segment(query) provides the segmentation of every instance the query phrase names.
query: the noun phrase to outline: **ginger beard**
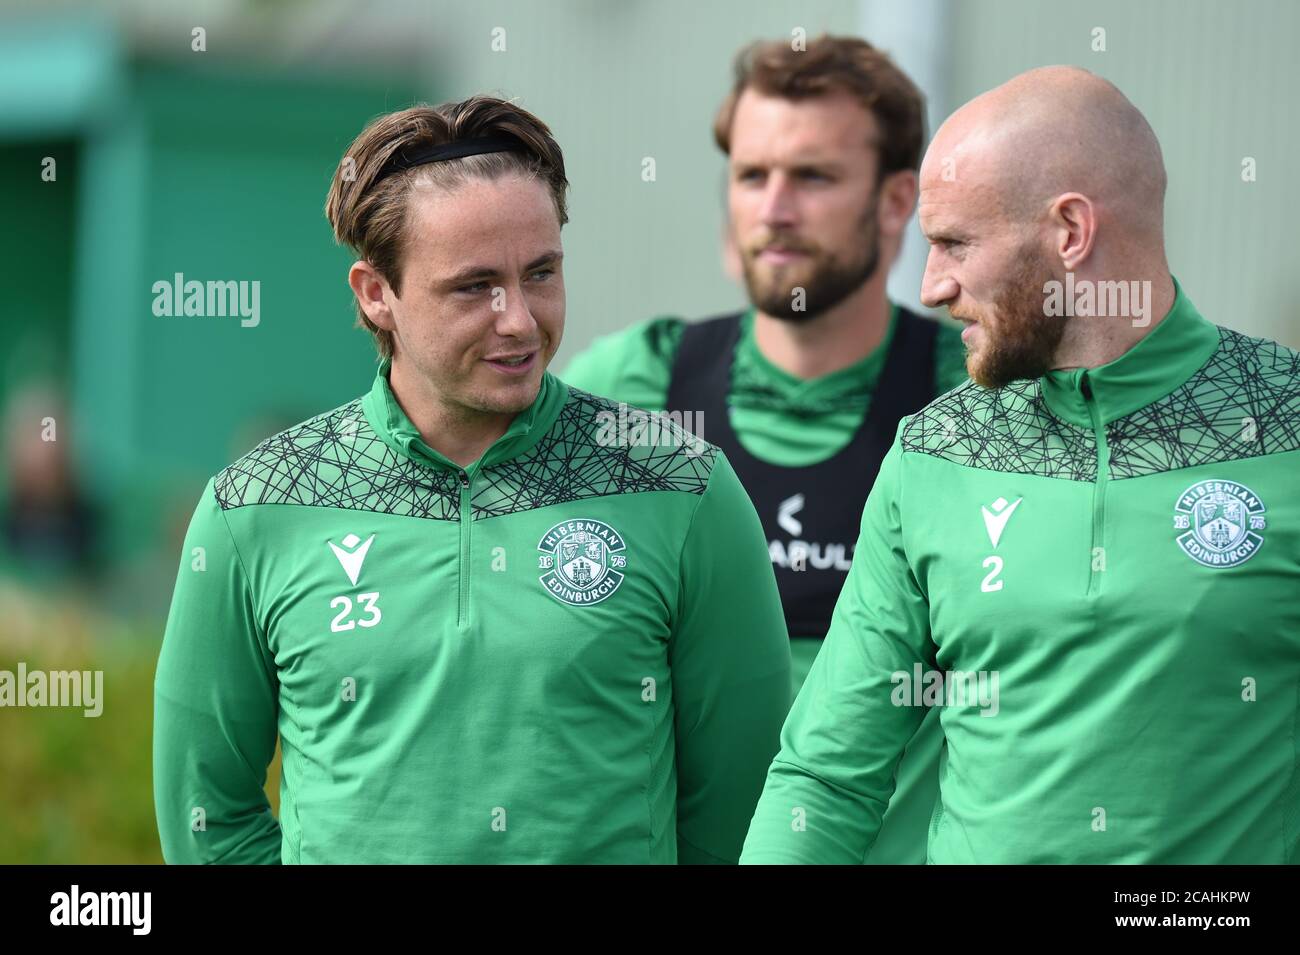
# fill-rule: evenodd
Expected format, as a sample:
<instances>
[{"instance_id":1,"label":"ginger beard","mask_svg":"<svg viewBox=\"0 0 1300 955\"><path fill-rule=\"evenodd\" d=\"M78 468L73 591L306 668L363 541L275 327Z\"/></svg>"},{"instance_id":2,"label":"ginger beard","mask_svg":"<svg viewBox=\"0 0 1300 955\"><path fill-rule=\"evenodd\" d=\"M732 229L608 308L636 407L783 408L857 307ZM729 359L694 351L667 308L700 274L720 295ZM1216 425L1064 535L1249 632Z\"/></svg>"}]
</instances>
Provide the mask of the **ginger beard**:
<instances>
[{"instance_id":1,"label":"ginger beard","mask_svg":"<svg viewBox=\"0 0 1300 955\"><path fill-rule=\"evenodd\" d=\"M1065 330L1066 318L1045 315L1045 283L1060 279L1048 258L1031 242L1022 247L1014 260L1016 264L994 296L992 310L969 311L961 306L950 307L949 312L954 318L977 321L982 333L982 341L977 345L967 345L967 373L976 384L989 389L1001 388L1013 381L1038 379L1052 369L1057 349Z\"/></svg>"},{"instance_id":2,"label":"ginger beard","mask_svg":"<svg viewBox=\"0 0 1300 955\"><path fill-rule=\"evenodd\" d=\"M761 241L748 246L740 245L744 280L751 303L764 314L793 323L805 323L837 305L867 282L877 271L880 259L879 228L877 218L878 192L861 216L855 232L863 241L854 248L859 253L845 262L813 242L799 238L796 233L781 231L771 232ZM773 266L759 261L758 256L765 249L772 246L802 253L805 257L803 261ZM802 309L795 309L795 288L804 289Z\"/></svg>"}]
</instances>

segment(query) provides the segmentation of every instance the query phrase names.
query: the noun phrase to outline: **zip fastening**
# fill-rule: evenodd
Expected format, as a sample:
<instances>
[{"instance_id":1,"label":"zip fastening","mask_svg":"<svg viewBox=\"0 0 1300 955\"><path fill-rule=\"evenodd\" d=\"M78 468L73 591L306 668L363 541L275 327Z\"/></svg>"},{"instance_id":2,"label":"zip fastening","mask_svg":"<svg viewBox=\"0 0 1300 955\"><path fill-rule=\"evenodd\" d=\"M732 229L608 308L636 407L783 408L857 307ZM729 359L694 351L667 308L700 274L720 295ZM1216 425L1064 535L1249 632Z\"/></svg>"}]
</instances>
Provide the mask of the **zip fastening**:
<instances>
[{"instance_id":1,"label":"zip fastening","mask_svg":"<svg viewBox=\"0 0 1300 955\"><path fill-rule=\"evenodd\" d=\"M458 573L459 584L458 605L458 627L463 629L468 619L469 613L470 537L472 523L471 499L472 495L472 481L464 469L459 471L460 487L459 516L460 532L460 555Z\"/></svg>"},{"instance_id":2,"label":"zip fastening","mask_svg":"<svg viewBox=\"0 0 1300 955\"><path fill-rule=\"evenodd\" d=\"M1097 472L1093 494L1092 541L1088 556L1089 577L1087 596L1099 594L1106 560L1105 549L1105 498L1109 466L1109 450L1105 427L1101 420L1101 414L1094 397L1086 370L1080 378L1081 391L1089 412L1097 448ZM1098 569L1098 548L1102 549L1100 559L1102 570Z\"/></svg>"}]
</instances>

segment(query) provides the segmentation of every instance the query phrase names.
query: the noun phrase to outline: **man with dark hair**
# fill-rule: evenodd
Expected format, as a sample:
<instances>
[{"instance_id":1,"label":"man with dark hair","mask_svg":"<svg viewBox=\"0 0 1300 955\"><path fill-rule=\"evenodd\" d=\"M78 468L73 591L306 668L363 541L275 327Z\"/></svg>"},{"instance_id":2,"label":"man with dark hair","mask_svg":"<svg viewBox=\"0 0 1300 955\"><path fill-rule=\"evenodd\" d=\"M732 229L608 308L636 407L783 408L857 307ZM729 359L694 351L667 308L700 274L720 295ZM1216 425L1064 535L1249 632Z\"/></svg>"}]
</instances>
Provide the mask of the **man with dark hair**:
<instances>
[{"instance_id":1,"label":"man with dark hair","mask_svg":"<svg viewBox=\"0 0 1300 955\"><path fill-rule=\"evenodd\" d=\"M962 106L939 130L921 168L920 223L931 245L921 298L964 321L972 380L903 422L866 505L859 548L822 651L790 715L745 847L744 862L853 863L875 839L896 763L928 705L939 710L945 742L940 805L928 843L935 863L1293 864L1300 861L1300 707L1300 504L1295 493L1300 454L1300 353L1217 325L1203 318L1168 269L1163 219L1166 176L1157 137L1140 112L1111 83L1076 67L1049 67L1028 72Z\"/></svg>"},{"instance_id":2,"label":"man with dark hair","mask_svg":"<svg viewBox=\"0 0 1300 955\"><path fill-rule=\"evenodd\" d=\"M435 108L418 107L378 118L353 143L333 180L326 208L336 236L361 256L348 273L364 325L375 337L381 361L370 392L267 439L208 481L189 527L155 683L155 801L163 851L168 862L735 862L787 709L789 652L759 520L732 469L718 449L646 415L619 416L613 403L568 387L545 370L561 340L565 315L561 236L567 184L561 151L542 121L507 101L479 97ZM272 817L263 787L278 732L283 756L279 821Z\"/></svg>"},{"instance_id":3,"label":"man with dark hair","mask_svg":"<svg viewBox=\"0 0 1300 955\"><path fill-rule=\"evenodd\" d=\"M698 433L725 450L763 520L791 643L794 693L798 692L826 633L835 599L843 586L867 495L900 418L966 380L963 349L955 326L927 320L888 300L885 282L914 209L925 125L923 95L890 58L860 38L822 36L795 50L788 41L758 42L737 55L734 86L716 114L714 139L728 158L728 221L751 306L742 312L696 323L661 317L599 340L567 365L565 379L629 405L674 411ZM927 721L910 745L882 831L868 863L924 863L926 828L936 801L939 740L936 720Z\"/></svg>"}]
</instances>

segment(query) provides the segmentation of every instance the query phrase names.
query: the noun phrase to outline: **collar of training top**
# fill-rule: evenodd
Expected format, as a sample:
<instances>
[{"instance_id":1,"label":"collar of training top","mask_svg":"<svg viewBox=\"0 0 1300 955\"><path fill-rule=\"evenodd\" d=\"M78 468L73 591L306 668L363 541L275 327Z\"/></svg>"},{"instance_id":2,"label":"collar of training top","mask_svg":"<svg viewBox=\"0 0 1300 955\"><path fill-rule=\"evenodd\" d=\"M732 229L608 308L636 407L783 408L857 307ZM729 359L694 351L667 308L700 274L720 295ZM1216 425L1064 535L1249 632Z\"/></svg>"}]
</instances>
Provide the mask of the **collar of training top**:
<instances>
[{"instance_id":1,"label":"collar of training top","mask_svg":"<svg viewBox=\"0 0 1300 955\"><path fill-rule=\"evenodd\" d=\"M1085 378L1103 424L1128 415L1166 396L1184 383L1207 361L1218 346L1220 338L1217 326L1201 316L1174 277L1175 301L1167 315L1140 341L1117 359L1092 369L1052 370L1041 379L1043 396L1052 412L1065 421L1084 427L1093 425L1084 391Z\"/></svg>"},{"instance_id":2,"label":"collar of training top","mask_svg":"<svg viewBox=\"0 0 1300 955\"><path fill-rule=\"evenodd\" d=\"M375 432L393 450L420 463L450 470L474 472L481 468L519 456L536 444L555 422L567 397L567 387L548 371L543 375L538 394L533 403L515 417L503 435L493 443L477 462L463 469L427 444L394 397L389 379L392 358L385 358L380 362L371 390L362 398L362 407L368 421Z\"/></svg>"}]
</instances>

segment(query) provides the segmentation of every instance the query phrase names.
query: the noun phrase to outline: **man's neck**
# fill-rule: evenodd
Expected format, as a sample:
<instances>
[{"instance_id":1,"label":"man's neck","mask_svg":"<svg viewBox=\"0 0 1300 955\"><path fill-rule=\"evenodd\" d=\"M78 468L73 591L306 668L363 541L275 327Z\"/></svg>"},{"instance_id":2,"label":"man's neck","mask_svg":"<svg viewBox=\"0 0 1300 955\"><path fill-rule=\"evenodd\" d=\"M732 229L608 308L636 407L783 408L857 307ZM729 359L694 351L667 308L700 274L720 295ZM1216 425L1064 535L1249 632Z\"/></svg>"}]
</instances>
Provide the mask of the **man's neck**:
<instances>
[{"instance_id":1,"label":"man's neck","mask_svg":"<svg viewBox=\"0 0 1300 955\"><path fill-rule=\"evenodd\" d=\"M390 388L398 404L419 433L424 443L460 467L467 468L480 459L487 449L506 432L516 414L479 412L461 407L451 407L429 387L423 375L395 357L389 372Z\"/></svg>"},{"instance_id":2,"label":"man's neck","mask_svg":"<svg viewBox=\"0 0 1300 955\"><path fill-rule=\"evenodd\" d=\"M1069 322L1057 348L1053 367L1057 369L1095 368L1117 359L1150 334L1171 311L1177 293L1168 270L1153 270L1137 281L1136 288L1150 291L1145 310L1145 322L1135 315L1121 316L1075 316ZM1090 277L1096 288L1099 281Z\"/></svg>"},{"instance_id":3,"label":"man's neck","mask_svg":"<svg viewBox=\"0 0 1300 955\"><path fill-rule=\"evenodd\" d=\"M880 269L871 279L834 307L805 322L791 322L756 311L754 328L756 344L763 356L783 371L805 380L821 377L850 366L863 359L878 347L886 334L891 306L887 299L885 269Z\"/></svg>"}]
</instances>

